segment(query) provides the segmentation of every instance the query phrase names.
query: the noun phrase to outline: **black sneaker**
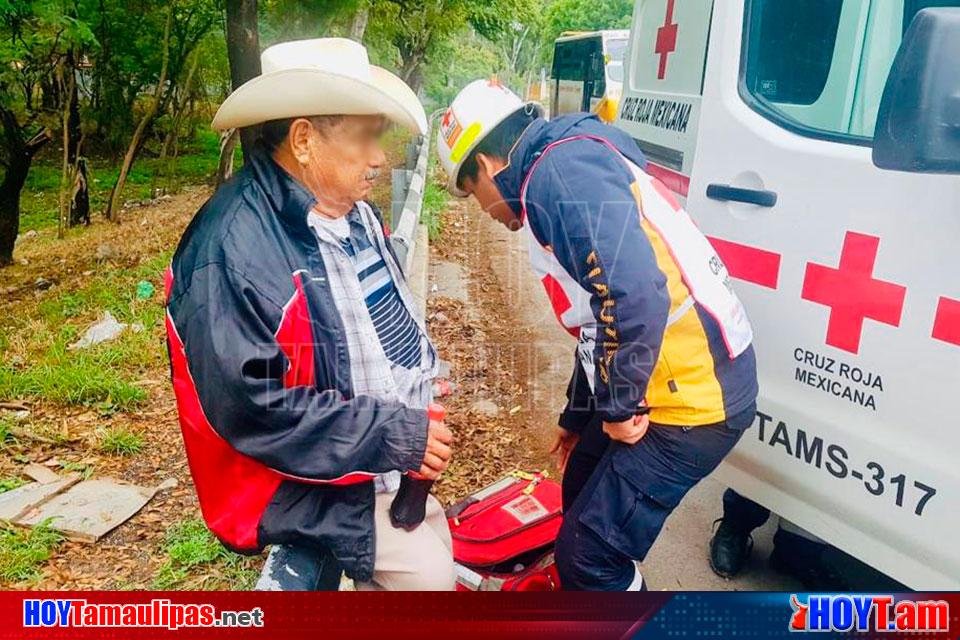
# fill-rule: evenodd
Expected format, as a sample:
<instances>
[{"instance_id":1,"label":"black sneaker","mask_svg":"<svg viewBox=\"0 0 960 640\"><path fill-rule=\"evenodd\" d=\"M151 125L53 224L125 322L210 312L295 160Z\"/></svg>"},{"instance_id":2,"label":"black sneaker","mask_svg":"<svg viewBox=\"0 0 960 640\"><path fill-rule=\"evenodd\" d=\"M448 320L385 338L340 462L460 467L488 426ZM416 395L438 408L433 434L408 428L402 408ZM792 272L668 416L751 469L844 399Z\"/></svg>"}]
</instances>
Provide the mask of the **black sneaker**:
<instances>
[{"instance_id":1,"label":"black sneaker","mask_svg":"<svg viewBox=\"0 0 960 640\"><path fill-rule=\"evenodd\" d=\"M752 535L737 530L724 520L719 518L714 524L720 523L710 543L710 551L709 555L710 565L714 573L724 578L732 578L740 572L750 555L753 544Z\"/></svg>"}]
</instances>

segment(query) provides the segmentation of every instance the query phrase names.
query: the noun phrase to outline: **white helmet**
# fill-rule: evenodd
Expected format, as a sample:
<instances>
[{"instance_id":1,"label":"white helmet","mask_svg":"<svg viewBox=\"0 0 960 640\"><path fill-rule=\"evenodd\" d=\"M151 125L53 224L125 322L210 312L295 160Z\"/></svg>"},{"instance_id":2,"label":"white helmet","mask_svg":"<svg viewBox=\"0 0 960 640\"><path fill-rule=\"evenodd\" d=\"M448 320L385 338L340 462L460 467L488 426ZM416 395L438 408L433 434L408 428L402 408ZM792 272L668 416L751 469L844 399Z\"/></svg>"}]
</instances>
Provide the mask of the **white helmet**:
<instances>
[{"instance_id":1,"label":"white helmet","mask_svg":"<svg viewBox=\"0 0 960 640\"><path fill-rule=\"evenodd\" d=\"M474 81L463 88L444 113L437 133L437 149L441 164L448 175L447 191L456 196L465 198L468 194L457 187L457 178L463 162L482 139L499 124L517 111L530 105L540 116L544 111L537 102L525 103L515 94L495 79Z\"/></svg>"}]
</instances>

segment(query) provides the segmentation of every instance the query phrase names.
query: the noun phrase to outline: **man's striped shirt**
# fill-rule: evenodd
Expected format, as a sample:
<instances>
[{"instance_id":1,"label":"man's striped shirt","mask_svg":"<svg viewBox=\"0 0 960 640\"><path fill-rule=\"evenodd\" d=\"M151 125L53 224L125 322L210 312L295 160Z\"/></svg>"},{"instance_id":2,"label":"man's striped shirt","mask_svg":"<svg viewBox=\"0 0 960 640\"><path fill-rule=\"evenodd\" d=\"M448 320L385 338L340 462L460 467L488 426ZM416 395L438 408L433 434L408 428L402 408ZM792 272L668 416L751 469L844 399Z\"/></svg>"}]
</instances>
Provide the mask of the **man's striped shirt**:
<instances>
[{"instance_id":1,"label":"man's striped shirt","mask_svg":"<svg viewBox=\"0 0 960 640\"><path fill-rule=\"evenodd\" d=\"M421 363L421 343L418 326L405 307L385 262L376 245L372 243L361 221L352 212L343 218L335 220L326 219L322 221L340 240L341 246L351 259L361 286L367 308L383 349L389 361L394 365L412 369Z\"/></svg>"}]
</instances>

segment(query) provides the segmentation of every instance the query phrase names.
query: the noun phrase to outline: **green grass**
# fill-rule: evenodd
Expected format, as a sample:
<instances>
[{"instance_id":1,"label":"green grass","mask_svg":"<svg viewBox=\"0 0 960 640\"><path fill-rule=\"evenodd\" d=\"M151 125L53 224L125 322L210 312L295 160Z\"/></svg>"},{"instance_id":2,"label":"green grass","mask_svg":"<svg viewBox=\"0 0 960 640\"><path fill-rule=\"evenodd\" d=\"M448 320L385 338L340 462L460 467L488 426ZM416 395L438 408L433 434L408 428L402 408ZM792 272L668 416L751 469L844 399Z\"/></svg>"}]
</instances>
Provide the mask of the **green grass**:
<instances>
[{"instance_id":1,"label":"green grass","mask_svg":"<svg viewBox=\"0 0 960 640\"><path fill-rule=\"evenodd\" d=\"M203 586L208 588L244 590L250 589L255 583L258 575L254 560L231 552L224 548L209 531L201 520L191 519L176 524L169 530L163 548L167 558L154 580L153 589L166 590L182 588L188 584L193 573L203 570L216 573L217 580L204 580Z\"/></svg>"},{"instance_id":2,"label":"green grass","mask_svg":"<svg viewBox=\"0 0 960 640\"><path fill-rule=\"evenodd\" d=\"M448 198L448 194L444 187L440 186L435 179L428 178L424 193L423 204L421 212L421 223L427 227L429 238L431 242L436 241L442 232L442 213L447 206Z\"/></svg>"},{"instance_id":3,"label":"green grass","mask_svg":"<svg viewBox=\"0 0 960 640\"><path fill-rule=\"evenodd\" d=\"M0 580L8 582L18 582L34 580L40 576L40 566L50 558L52 552L62 540L62 535L45 523L29 529L21 529L4 524L0 530Z\"/></svg>"},{"instance_id":4,"label":"green grass","mask_svg":"<svg viewBox=\"0 0 960 640\"><path fill-rule=\"evenodd\" d=\"M449 195L445 187L445 179L446 175L437 165L436 142L435 136L431 136L426 175L426 181L420 218L420 222L426 226L430 242L436 241L441 235L443 228L442 214L448 205Z\"/></svg>"},{"instance_id":5,"label":"green grass","mask_svg":"<svg viewBox=\"0 0 960 640\"><path fill-rule=\"evenodd\" d=\"M29 356L23 359L31 363L24 367L15 367L0 360L0 399L17 398L39 399L69 405L95 406L106 412L136 408L146 399L146 392L133 382L152 368L164 363L166 355L155 329L162 325L163 307L156 295L147 301L136 298L137 282L148 279L159 289L162 272L169 263L171 252L165 252L133 268L117 270L90 278L83 288L62 293L38 304L38 322L20 324L21 331L29 331ZM97 320L108 310L119 322L143 325L143 330L137 332L129 328L114 340L82 350L69 350L68 346L79 338L90 324Z\"/></svg>"},{"instance_id":6,"label":"green grass","mask_svg":"<svg viewBox=\"0 0 960 640\"><path fill-rule=\"evenodd\" d=\"M125 410L139 405L146 397L144 390L129 382L118 372L107 368L111 358L83 355L61 355L23 369L16 369L8 365L0 365L0 397L42 399L62 404L86 406L107 406Z\"/></svg>"},{"instance_id":7,"label":"green grass","mask_svg":"<svg viewBox=\"0 0 960 640\"><path fill-rule=\"evenodd\" d=\"M210 129L199 129L195 139L189 142L177 158L162 163L156 158L140 157L134 163L128 176L121 201L149 199L152 185L174 191L187 184L201 184L209 182L216 172L219 161L219 136ZM59 154L47 153L33 163L21 199L21 233L29 230L55 227L58 220L59 192L62 170ZM112 187L119 173L121 159L99 158L88 158L91 216L99 215L105 207ZM240 151L238 144L235 168L241 166ZM162 176L155 181L153 177L162 171Z\"/></svg>"},{"instance_id":8,"label":"green grass","mask_svg":"<svg viewBox=\"0 0 960 640\"><path fill-rule=\"evenodd\" d=\"M120 455L133 455L140 452L144 445L142 435L123 427L112 427L104 429L99 433L100 449L106 453Z\"/></svg>"},{"instance_id":9,"label":"green grass","mask_svg":"<svg viewBox=\"0 0 960 640\"><path fill-rule=\"evenodd\" d=\"M75 462L63 462L61 465L62 470L68 473L72 473L74 472L79 473L83 480L88 480L92 477L95 470L95 465Z\"/></svg>"},{"instance_id":10,"label":"green grass","mask_svg":"<svg viewBox=\"0 0 960 640\"><path fill-rule=\"evenodd\" d=\"M0 479L0 494L17 488L26 484L26 481L19 477L9 477Z\"/></svg>"},{"instance_id":11,"label":"green grass","mask_svg":"<svg viewBox=\"0 0 960 640\"><path fill-rule=\"evenodd\" d=\"M13 429L13 422L11 419L4 417L0 417L0 448L9 441L14 439L12 431Z\"/></svg>"}]
</instances>

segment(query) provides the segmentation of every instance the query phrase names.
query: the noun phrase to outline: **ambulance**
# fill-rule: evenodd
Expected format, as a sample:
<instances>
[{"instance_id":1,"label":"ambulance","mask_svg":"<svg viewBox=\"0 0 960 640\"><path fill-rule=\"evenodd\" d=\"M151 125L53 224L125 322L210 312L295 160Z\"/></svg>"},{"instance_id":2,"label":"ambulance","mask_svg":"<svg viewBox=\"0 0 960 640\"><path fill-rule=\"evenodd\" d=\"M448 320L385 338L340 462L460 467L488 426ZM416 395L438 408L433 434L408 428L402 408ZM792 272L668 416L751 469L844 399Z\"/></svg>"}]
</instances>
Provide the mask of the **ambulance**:
<instances>
[{"instance_id":1,"label":"ambulance","mask_svg":"<svg viewBox=\"0 0 960 640\"><path fill-rule=\"evenodd\" d=\"M602 120L609 122L616 116L623 78L623 59L630 33L626 30L602 30L593 32L571 32L562 34L555 42L550 88L550 114L555 115L583 111L597 113Z\"/></svg>"},{"instance_id":2,"label":"ambulance","mask_svg":"<svg viewBox=\"0 0 960 640\"><path fill-rule=\"evenodd\" d=\"M648 170L680 198L721 257L753 323L761 389L756 422L716 475L722 482L799 526L915 589L960 589L960 413L960 7L960 0L638 0L635 6L621 101L615 124L634 137L649 159Z\"/></svg>"}]
</instances>

